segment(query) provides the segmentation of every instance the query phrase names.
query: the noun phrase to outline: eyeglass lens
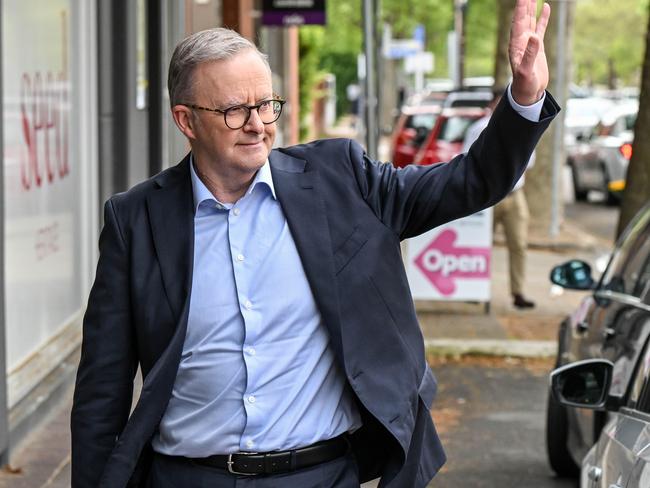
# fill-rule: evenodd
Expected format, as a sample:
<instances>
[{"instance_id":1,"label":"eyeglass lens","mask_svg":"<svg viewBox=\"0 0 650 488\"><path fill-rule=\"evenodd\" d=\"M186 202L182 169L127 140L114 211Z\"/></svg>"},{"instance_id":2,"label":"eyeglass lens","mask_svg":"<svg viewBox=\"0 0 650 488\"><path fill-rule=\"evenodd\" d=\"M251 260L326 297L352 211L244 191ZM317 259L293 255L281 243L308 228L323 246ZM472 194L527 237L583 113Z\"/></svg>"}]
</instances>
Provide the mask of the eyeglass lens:
<instances>
[{"instance_id":1,"label":"eyeglass lens","mask_svg":"<svg viewBox=\"0 0 650 488\"><path fill-rule=\"evenodd\" d=\"M244 106L229 107L225 112L225 121L228 127L235 129L243 127L247 122L250 116L251 108ZM269 100L261 103L257 108L258 113L261 120L264 124L269 124L275 122L280 116L282 109L282 103L276 100Z\"/></svg>"}]
</instances>

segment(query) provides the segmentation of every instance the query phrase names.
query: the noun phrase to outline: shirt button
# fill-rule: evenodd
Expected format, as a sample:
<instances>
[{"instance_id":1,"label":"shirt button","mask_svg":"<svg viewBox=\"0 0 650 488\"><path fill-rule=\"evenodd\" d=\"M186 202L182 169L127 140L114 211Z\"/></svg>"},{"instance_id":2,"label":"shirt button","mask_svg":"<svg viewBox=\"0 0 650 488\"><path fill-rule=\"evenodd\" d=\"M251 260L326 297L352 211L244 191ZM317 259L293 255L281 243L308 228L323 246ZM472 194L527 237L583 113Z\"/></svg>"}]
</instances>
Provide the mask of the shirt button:
<instances>
[{"instance_id":1,"label":"shirt button","mask_svg":"<svg viewBox=\"0 0 650 488\"><path fill-rule=\"evenodd\" d=\"M242 254L238 254L236 258L239 262L244 261L244 255Z\"/></svg>"},{"instance_id":2,"label":"shirt button","mask_svg":"<svg viewBox=\"0 0 650 488\"><path fill-rule=\"evenodd\" d=\"M248 347L246 350L247 353L252 356L255 356L256 352L256 350L252 347Z\"/></svg>"},{"instance_id":3,"label":"shirt button","mask_svg":"<svg viewBox=\"0 0 650 488\"><path fill-rule=\"evenodd\" d=\"M233 214L236 216L238 216L240 213L240 209L238 208L234 208L233 210Z\"/></svg>"},{"instance_id":4,"label":"shirt button","mask_svg":"<svg viewBox=\"0 0 650 488\"><path fill-rule=\"evenodd\" d=\"M248 300L244 303L244 307L248 310L251 310L252 308L252 302Z\"/></svg>"},{"instance_id":5,"label":"shirt button","mask_svg":"<svg viewBox=\"0 0 650 488\"><path fill-rule=\"evenodd\" d=\"M249 449L250 448L254 447L254 442L252 440L248 440L247 442L246 440L246 445Z\"/></svg>"},{"instance_id":6,"label":"shirt button","mask_svg":"<svg viewBox=\"0 0 650 488\"><path fill-rule=\"evenodd\" d=\"M252 404L256 402L256 400L255 396L251 395L247 398L248 402Z\"/></svg>"}]
</instances>

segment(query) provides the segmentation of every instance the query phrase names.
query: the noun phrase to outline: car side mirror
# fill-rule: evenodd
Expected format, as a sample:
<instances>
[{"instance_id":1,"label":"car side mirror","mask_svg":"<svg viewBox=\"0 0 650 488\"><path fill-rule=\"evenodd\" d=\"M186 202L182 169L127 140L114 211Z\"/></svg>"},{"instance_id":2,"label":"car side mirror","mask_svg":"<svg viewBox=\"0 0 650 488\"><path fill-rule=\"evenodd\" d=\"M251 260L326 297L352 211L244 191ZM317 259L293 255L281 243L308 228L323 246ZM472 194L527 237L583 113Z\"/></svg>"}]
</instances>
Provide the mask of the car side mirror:
<instances>
[{"instance_id":1,"label":"car side mirror","mask_svg":"<svg viewBox=\"0 0 650 488\"><path fill-rule=\"evenodd\" d=\"M588 290L595 288L596 283L591 274L591 268L589 264L581 260L574 259L560 265L556 266L551 270L550 277L550 281L555 284L567 289Z\"/></svg>"},{"instance_id":2,"label":"car side mirror","mask_svg":"<svg viewBox=\"0 0 650 488\"><path fill-rule=\"evenodd\" d=\"M552 393L558 402L566 406L600 410L605 409L608 404L609 391L612 379L613 363L607 360L599 359L590 359L569 364L556 369L550 375Z\"/></svg>"}]
</instances>

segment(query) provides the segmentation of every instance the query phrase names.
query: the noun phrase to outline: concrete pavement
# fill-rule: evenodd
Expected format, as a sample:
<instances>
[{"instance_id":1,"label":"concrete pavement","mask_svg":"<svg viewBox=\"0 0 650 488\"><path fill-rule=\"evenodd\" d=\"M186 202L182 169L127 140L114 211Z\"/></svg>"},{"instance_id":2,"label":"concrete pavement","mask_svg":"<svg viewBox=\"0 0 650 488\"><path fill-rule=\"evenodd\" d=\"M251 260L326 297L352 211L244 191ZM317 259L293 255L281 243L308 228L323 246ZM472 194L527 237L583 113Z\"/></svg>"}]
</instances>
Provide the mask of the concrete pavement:
<instances>
[{"instance_id":1,"label":"concrete pavement","mask_svg":"<svg viewBox=\"0 0 650 488\"><path fill-rule=\"evenodd\" d=\"M548 279L549 271L553 266L571 258L578 257L593 263L596 257L611 248L611 244L597 240L581 232L569 223L564 226L560 236L552 242L533 239L528 255L528 273L526 294L538 304L535 309L520 311L512 306L508 291L507 254L497 235L492 260L492 292L491 311L487 314L483 305L468 303L415 302L429 354L459 357L465 355L501 355L519 357L549 357L555 354L557 327L562 318L576 308L585 292L568 292L552 287ZM44 419L41 427L31 433L19 449L11 455L10 464L0 472L0 487L25 488L30 487L61 488L70 486L70 439L68 423L72 391L69 391L59 406Z\"/></svg>"}]
</instances>

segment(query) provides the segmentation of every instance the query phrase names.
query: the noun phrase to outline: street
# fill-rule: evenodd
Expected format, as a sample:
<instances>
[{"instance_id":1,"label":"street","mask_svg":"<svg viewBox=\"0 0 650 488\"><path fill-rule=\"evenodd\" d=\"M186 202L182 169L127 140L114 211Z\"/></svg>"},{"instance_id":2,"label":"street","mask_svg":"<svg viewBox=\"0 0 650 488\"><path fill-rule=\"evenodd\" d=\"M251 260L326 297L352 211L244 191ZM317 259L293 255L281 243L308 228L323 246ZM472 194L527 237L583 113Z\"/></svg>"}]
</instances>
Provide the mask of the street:
<instances>
[{"instance_id":1,"label":"street","mask_svg":"<svg viewBox=\"0 0 650 488\"><path fill-rule=\"evenodd\" d=\"M551 360L527 360L467 358L460 362L440 362L432 366L440 382L438 398L431 413L439 428L448 458L447 464L430 485L435 488L482 487L533 487L537 488L576 487L575 481L557 479L547 464L545 446L545 416L548 373L553 365Z\"/></svg>"}]
</instances>

